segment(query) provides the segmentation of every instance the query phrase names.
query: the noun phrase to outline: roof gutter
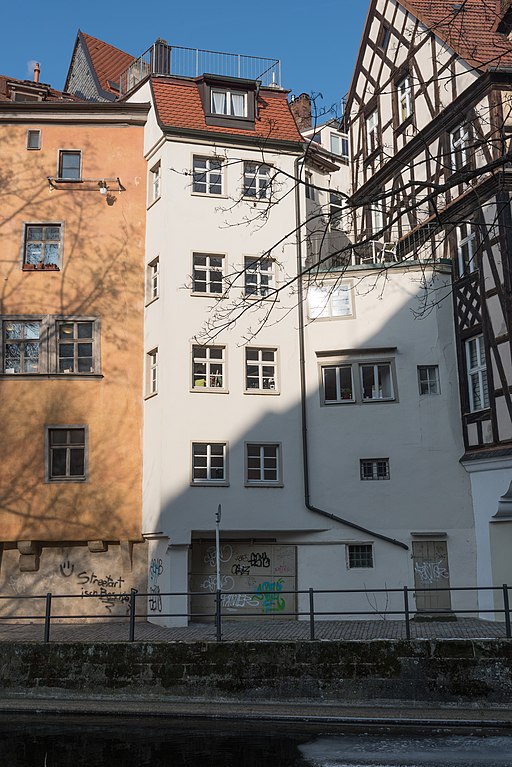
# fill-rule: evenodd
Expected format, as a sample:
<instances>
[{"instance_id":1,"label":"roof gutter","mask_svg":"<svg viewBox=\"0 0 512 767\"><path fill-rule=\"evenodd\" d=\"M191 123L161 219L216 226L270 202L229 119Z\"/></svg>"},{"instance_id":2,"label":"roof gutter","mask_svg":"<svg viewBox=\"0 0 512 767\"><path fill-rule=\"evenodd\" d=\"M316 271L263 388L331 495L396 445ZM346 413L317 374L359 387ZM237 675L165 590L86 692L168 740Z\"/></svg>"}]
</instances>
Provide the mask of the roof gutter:
<instances>
[{"instance_id":1,"label":"roof gutter","mask_svg":"<svg viewBox=\"0 0 512 767\"><path fill-rule=\"evenodd\" d=\"M300 191L301 185L297 181L295 189L296 226L297 256L297 279L299 350L301 409L302 447L304 487L304 502L307 509L312 512L323 516L358 531L409 551L408 545L395 539L369 529L312 505L310 501L309 458L307 423L306 388L305 355L304 320L304 295L303 282L301 277L302 271L302 254L301 231L302 225L300 207ZM299 179L299 165L303 158L296 158L295 163L295 179Z\"/></svg>"}]
</instances>

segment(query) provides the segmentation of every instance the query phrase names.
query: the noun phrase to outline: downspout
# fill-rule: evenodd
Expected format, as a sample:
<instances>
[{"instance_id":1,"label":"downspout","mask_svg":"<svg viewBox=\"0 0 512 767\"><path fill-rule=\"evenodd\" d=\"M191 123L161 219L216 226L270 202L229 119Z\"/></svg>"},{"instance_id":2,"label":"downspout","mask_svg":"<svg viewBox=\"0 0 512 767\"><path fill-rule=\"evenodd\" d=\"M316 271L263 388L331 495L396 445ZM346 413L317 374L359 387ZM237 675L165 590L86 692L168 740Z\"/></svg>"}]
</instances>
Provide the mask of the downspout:
<instances>
[{"instance_id":1,"label":"downspout","mask_svg":"<svg viewBox=\"0 0 512 767\"><path fill-rule=\"evenodd\" d=\"M303 158L295 158L295 176L296 180L295 196L297 251L297 286L299 331L299 354L300 376L302 444L304 489L304 502L307 509L358 531L407 550L409 550L408 545L395 539L370 530L362 526L316 507L310 501L309 464L308 435L307 430L306 385L304 322L304 295L302 275L302 242L301 233L302 225L300 207L299 165Z\"/></svg>"}]
</instances>

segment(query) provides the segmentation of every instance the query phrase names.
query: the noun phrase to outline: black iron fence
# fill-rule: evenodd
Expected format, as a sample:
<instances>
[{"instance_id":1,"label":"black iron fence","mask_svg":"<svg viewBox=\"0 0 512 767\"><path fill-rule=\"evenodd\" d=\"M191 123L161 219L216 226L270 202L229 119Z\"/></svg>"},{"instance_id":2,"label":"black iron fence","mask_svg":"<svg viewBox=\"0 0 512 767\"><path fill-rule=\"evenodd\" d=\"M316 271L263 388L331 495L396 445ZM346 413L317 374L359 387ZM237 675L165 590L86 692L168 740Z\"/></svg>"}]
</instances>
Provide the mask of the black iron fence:
<instances>
[{"instance_id":1,"label":"black iron fence","mask_svg":"<svg viewBox=\"0 0 512 767\"><path fill-rule=\"evenodd\" d=\"M214 624L216 641L222 641L223 621L294 619L307 622L309 626L309 640L315 640L316 627L320 620L341 620L346 617L364 619L379 617L384 620L390 617L404 621L406 638L411 640L411 621L427 617L438 620L451 619L456 616L480 616L488 614L502 617L506 638L512 638L510 601L509 592L512 587L504 583L502 586L480 587L456 587L433 589L411 587L374 589L328 589L284 590L266 595L266 606L260 611L244 610L235 614L227 612L222 603L222 595L237 596L246 593L218 590L207 595L203 592L162 592L158 594L160 606L164 597L183 599L189 606L191 598L210 596L214 598L214 610L210 612L187 611L157 612L146 609L156 595L134 589L124 594L115 594L116 600L126 602L128 615L110 614L67 614L55 612L55 605L60 601L98 599L98 594L54 594L50 592L42 595L0 595L0 622L37 622L43 624L43 642L49 643L52 621L66 622L90 620L113 621L126 621L128 625L128 641L135 642L137 621L155 618L170 618L188 621L209 622ZM502 606L497 605L490 608L482 608L476 604L470 608L457 608L453 611L442 608L415 609L412 605L412 597L421 594L433 595L445 592L451 595L457 592L473 592L476 596L482 592L492 592ZM368 595L384 594L387 600L391 595L398 595L400 609L388 609L387 605L382 609L373 606L369 609L330 610L318 609L317 597L328 595L360 595L363 604L363 596L370 603ZM280 610L277 614L272 608L273 601L286 595L304 598L307 609ZM21 603L38 605L35 612L20 614L19 609ZM16 613L8 616L2 608L6 601L16 604Z\"/></svg>"}]
</instances>

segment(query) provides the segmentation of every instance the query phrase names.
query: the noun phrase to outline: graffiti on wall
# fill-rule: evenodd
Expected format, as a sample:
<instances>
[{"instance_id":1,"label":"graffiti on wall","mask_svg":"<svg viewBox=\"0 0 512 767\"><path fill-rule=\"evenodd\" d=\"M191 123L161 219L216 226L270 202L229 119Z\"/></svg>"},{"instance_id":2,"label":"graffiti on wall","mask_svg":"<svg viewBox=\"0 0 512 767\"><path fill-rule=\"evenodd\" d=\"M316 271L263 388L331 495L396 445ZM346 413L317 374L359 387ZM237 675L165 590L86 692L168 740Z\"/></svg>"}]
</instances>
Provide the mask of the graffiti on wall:
<instances>
[{"instance_id":1,"label":"graffiti on wall","mask_svg":"<svg viewBox=\"0 0 512 767\"><path fill-rule=\"evenodd\" d=\"M69 579L73 579L71 582L79 587L82 598L95 596L110 614L114 607L120 605L125 606L125 613L129 614L130 595L126 591L125 580L122 576L114 577L110 574L104 576L100 576L93 570L83 570L76 573L74 564L68 559L62 562L59 566L59 573L62 578Z\"/></svg>"},{"instance_id":2,"label":"graffiti on wall","mask_svg":"<svg viewBox=\"0 0 512 767\"><path fill-rule=\"evenodd\" d=\"M416 562L415 567L416 572L423 583L433 583L440 580L449 578L449 574L443 564L443 560L442 558L435 562L430 561Z\"/></svg>"},{"instance_id":3,"label":"graffiti on wall","mask_svg":"<svg viewBox=\"0 0 512 767\"><path fill-rule=\"evenodd\" d=\"M148 607L150 612L162 613L162 600L159 582L159 579L163 572L163 562L161 558L152 558L149 569L149 588Z\"/></svg>"}]
</instances>

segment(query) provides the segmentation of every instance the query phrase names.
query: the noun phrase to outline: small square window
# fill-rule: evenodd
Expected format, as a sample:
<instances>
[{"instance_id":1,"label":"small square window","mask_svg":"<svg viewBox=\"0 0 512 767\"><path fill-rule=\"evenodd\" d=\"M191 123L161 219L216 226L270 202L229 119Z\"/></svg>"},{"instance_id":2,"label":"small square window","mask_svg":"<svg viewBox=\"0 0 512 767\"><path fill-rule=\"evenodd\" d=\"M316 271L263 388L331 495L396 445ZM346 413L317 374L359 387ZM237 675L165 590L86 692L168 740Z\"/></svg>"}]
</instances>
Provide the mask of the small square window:
<instances>
[{"instance_id":1,"label":"small square window","mask_svg":"<svg viewBox=\"0 0 512 767\"><path fill-rule=\"evenodd\" d=\"M81 151L77 150L61 150L59 153L59 159L58 176L59 180L70 181L81 181Z\"/></svg>"},{"instance_id":2,"label":"small square window","mask_svg":"<svg viewBox=\"0 0 512 767\"><path fill-rule=\"evenodd\" d=\"M352 286L349 282L344 284L335 284L311 285L308 289L308 315L310 319L345 317L353 315L352 302Z\"/></svg>"},{"instance_id":3,"label":"small square window","mask_svg":"<svg viewBox=\"0 0 512 767\"><path fill-rule=\"evenodd\" d=\"M271 166L264 164L260 164L253 162L244 162L243 196L258 199L269 199L271 195Z\"/></svg>"},{"instance_id":4,"label":"small square window","mask_svg":"<svg viewBox=\"0 0 512 767\"><path fill-rule=\"evenodd\" d=\"M280 446L277 444L246 444L246 485L259 484L280 484L280 475L281 471L280 464Z\"/></svg>"},{"instance_id":5,"label":"small square window","mask_svg":"<svg viewBox=\"0 0 512 767\"><path fill-rule=\"evenodd\" d=\"M158 350L156 348L147 353L146 358L146 396L151 396L158 393Z\"/></svg>"},{"instance_id":6,"label":"small square window","mask_svg":"<svg viewBox=\"0 0 512 767\"><path fill-rule=\"evenodd\" d=\"M277 388L277 349L247 347L245 351L246 362L245 367L245 391L256 392L266 391L275 392Z\"/></svg>"},{"instance_id":7,"label":"small square window","mask_svg":"<svg viewBox=\"0 0 512 767\"><path fill-rule=\"evenodd\" d=\"M348 138L331 132L330 137L330 149L331 153L343 158L348 159L349 155L349 145Z\"/></svg>"},{"instance_id":8,"label":"small square window","mask_svg":"<svg viewBox=\"0 0 512 767\"><path fill-rule=\"evenodd\" d=\"M193 161L193 192L198 194L211 195L223 195L223 160L215 158L209 158L194 156Z\"/></svg>"},{"instance_id":9,"label":"small square window","mask_svg":"<svg viewBox=\"0 0 512 767\"><path fill-rule=\"evenodd\" d=\"M207 484L226 483L227 477L227 468L226 464L227 452L227 447L226 443L193 443L192 448L192 484Z\"/></svg>"},{"instance_id":10,"label":"small square window","mask_svg":"<svg viewBox=\"0 0 512 767\"><path fill-rule=\"evenodd\" d=\"M146 303L150 303L159 297L159 258L157 257L147 265L146 272Z\"/></svg>"},{"instance_id":11,"label":"small square window","mask_svg":"<svg viewBox=\"0 0 512 767\"><path fill-rule=\"evenodd\" d=\"M60 269L61 264L62 228L61 224L49 223L51 224L26 224L24 231L23 269Z\"/></svg>"},{"instance_id":12,"label":"small square window","mask_svg":"<svg viewBox=\"0 0 512 767\"><path fill-rule=\"evenodd\" d=\"M193 253L192 293L207 294L219 295L223 293L224 267L224 257L220 255L197 253Z\"/></svg>"},{"instance_id":13,"label":"small square window","mask_svg":"<svg viewBox=\"0 0 512 767\"><path fill-rule=\"evenodd\" d=\"M374 565L373 560L373 544L347 544L348 566L349 569L358 568L373 568Z\"/></svg>"},{"instance_id":14,"label":"small square window","mask_svg":"<svg viewBox=\"0 0 512 767\"><path fill-rule=\"evenodd\" d=\"M225 389L225 372L224 367L225 361L224 357L226 349L222 346L206 346L194 345L192 348L192 386L194 390L204 391L212 389Z\"/></svg>"},{"instance_id":15,"label":"small square window","mask_svg":"<svg viewBox=\"0 0 512 767\"><path fill-rule=\"evenodd\" d=\"M250 257L245 257L245 295L253 297L267 298L275 292L274 283L274 263L271 258L263 257L258 258Z\"/></svg>"},{"instance_id":16,"label":"small square window","mask_svg":"<svg viewBox=\"0 0 512 767\"><path fill-rule=\"evenodd\" d=\"M41 149L41 130L27 130L26 141L26 145L27 149L32 150L37 150Z\"/></svg>"},{"instance_id":17,"label":"small square window","mask_svg":"<svg viewBox=\"0 0 512 767\"><path fill-rule=\"evenodd\" d=\"M389 463L389 458L377 458L375 459L360 459L360 476L361 480L390 480Z\"/></svg>"},{"instance_id":18,"label":"small square window","mask_svg":"<svg viewBox=\"0 0 512 767\"><path fill-rule=\"evenodd\" d=\"M420 395L436 395L440 394L439 375L439 370L437 365L431 365L427 366L418 366L418 377L419 391Z\"/></svg>"},{"instance_id":19,"label":"small square window","mask_svg":"<svg viewBox=\"0 0 512 767\"><path fill-rule=\"evenodd\" d=\"M56 481L62 482L67 481L84 481L87 477L87 429L83 426L53 426L47 428L46 455L46 480L51 482Z\"/></svg>"},{"instance_id":20,"label":"small square window","mask_svg":"<svg viewBox=\"0 0 512 767\"><path fill-rule=\"evenodd\" d=\"M161 194L161 165L159 161L151 168L149 173L148 196L148 203L151 204L160 198Z\"/></svg>"}]
</instances>

